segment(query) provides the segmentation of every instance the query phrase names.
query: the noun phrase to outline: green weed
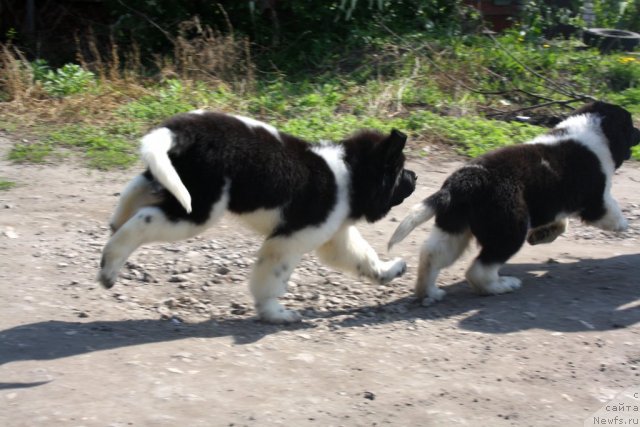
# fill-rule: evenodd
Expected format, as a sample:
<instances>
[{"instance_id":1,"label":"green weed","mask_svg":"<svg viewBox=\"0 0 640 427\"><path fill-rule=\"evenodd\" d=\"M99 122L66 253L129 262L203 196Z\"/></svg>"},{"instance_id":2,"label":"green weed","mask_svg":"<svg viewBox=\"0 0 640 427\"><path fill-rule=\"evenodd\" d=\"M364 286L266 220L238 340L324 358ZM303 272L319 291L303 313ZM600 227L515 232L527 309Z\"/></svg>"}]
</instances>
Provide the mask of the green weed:
<instances>
[{"instance_id":1,"label":"green weed","mask_svg":"<svg viewBox=\"0 0 640 427\"><path fill-rule=\"evenodd\" d=\"M46 69L44 63L36 63L33 67L35 79L41 79L45 91L50 95L56 97L61 97L81 93L89 89L90 86L95 84L95 76L92 72L85 70L80 66L76 64L67 64L55 71Z\"/></svg>"},{"instance_id":2,"label":"green weed","mask_svg":"<svg viewBox=\"0 0 640 427\"><path fill-rule=\"evenodd\" d=\"M14 145L10 151L8 157L11 160L18 163L44 163L53 151L52 145L45 142L19 142Z\"/></svg>"},{"instance_id":3,"label":"green weed","mask_svg":"<svg viewBox=\"0 0 640 427\"><path fill-rule=\"evenodd\" d=\"M70 113L62 119L70 123L104 110L109 120L98 120L92 126L73 124L57 125L37 143L18 143L9 155L16 161L42 162L51 157L60 146L83 154L91 166L101 168L126 167L135 161L136 141L148 128L175 114L201 108L248 115L266 121L282 130L310 141L330 140L337 141L362 128L373 128L386 132L394 127L409 134L412 140L449 143L461 154L474 157L495 148L527 140L543 132L543 128L516 122L507 122L485 119L482 112L515 109L552 99L565 99L568 95L557 92L550 79L569 92L586 94L621 104L636 115L640 115L640 62L632 57L618 54L602 55L596 50L576 50L575 41L542 42L517 32L508 32L498 38L498 46L490 38L470 36L429 40L429 49L423 37L408 37L401 41L378 36L371 38L369 46L376 52L365 52L361 58L348 58L355 62L351 71L341 72L325 63L323 74L286 76L281 72L267 73L248 88L234 89L223 83L206 83L175 78L158 84L140 83L134 93L112 98L114 102L105 106L92 104L90 109L77 97L64 97L95 86L97 92L114 93L120 90L113 82L101 81L78 66L71 64L54 71L44 62L32 63L32 74L51 96L61 97L50 104L67 106ZM18 131L19 125L2 122L0 126ZM501 91L500 95L488 95L482 91ZM569 110L549 110L544 113L565 113ZM640 148L634 148L634 158L640 158Z\"/></svg>"},{"instance_id":4,"label":"green weed","mask_svg":"<svg viewBox=\"0 0 640 427\"><path fill-rule=\"evenodd\" d=\"M10 189L15 187L15 182L6 180L0 178L0 191L6 191Z\"/></svg>"},{"instance_id":5,"label":"green weed","mask_svg":"<svg viewBox=\"0 0 640 427\"><path fill-rule=\"evenodd\" d=\"M81 126L73 125L67 126L51 133L46 139L50 146L57 146L70 148L83 153L91 166L100 169L109 169L117 167L127 167L134 163L137 157L135 153L135 146L133 142L133 134L137 133L137 127L133 125L118 124L103 128L88 126Z\"/></svg>"}]
</instances>

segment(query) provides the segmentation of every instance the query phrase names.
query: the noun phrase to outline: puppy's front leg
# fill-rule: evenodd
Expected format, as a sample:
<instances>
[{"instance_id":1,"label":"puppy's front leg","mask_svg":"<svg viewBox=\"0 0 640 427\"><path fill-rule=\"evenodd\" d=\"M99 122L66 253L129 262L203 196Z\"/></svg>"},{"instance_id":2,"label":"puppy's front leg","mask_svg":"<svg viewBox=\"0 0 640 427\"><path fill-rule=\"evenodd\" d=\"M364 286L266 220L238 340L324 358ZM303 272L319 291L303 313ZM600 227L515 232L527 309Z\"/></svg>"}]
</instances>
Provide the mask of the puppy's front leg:
<instances>
[{"instance_id":1,"label":"puppy's front leg","mask_svg":"<svg viewBox=\"0 0 640 427\"><path fill-rule=\"evenodd\" d=\"M587 223L606 231L622 232L627 230L628 226L628 222L617 203L610 194L606 194L604 202L605 214L600 218L594 221L587 221Z\"/></svg>"},{"instance_id":2,"label":"puppy's front leg","mask_svg":"<svg viewBox=\"0 0 640 427\"><path fill-rule=\"evenodd\" d=\"M264 321L274 323L289 323L298 321L302 318L297 312L285 309L276 299L286 293L288 281L301 256L292 252L278 238L266 240L258 254L258 258L253 267L250 280L250 289L254 298L255 307L259 318Z\"/></svg>"},{"instance_id":3,"label":"puppy's front leg","mask_svg":"<svg viewBox=\"0 0 640 427\"><path fill-rule=\"evenodd\" d=\"M316 250L318 256L326 264L336 268L366 277L376 282L384 284L406 273L406 263L400 258L385 262L381 261L375 251L361 235L355 226L343 226L331 239Z\"/></svg>"},{"instance_id":4,"label":"puppy's front leg","mask_svg":"<svg viewBox=\"0 0 640 427\"><path fill-rule=\"evenodd\" d=\"M160 201L160 196L155 192L155 188L152 182L143 175L139 175L128 183L122 191L118 204L110 220L110 226L114 234L117 231L141 208L145 206L150 206Z\"/></svg>"}]
</instances>

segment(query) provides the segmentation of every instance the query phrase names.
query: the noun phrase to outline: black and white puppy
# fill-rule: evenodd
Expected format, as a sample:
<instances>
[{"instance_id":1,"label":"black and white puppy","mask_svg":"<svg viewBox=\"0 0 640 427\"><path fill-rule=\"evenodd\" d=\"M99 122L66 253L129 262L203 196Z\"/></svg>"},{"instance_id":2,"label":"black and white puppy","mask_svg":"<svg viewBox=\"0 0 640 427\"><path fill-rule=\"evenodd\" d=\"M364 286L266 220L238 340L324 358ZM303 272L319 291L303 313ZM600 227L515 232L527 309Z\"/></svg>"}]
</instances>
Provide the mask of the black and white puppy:
<instances>
[{"instance_id":1,"label":"black and white puppy","mask_svg":"<svg viewBox=\"0 0 640 427\"><path fill-rule=\"evenodd\" d=\"M634 128L630 113L621 107L602 102L594 102L577 110L548 133L525 144L510 146L485 154L456 171L446 179L440 190L412 208L411 212L399 225L390 239L389 248L400 241L417 226L435 216L435 224L430 235L421 248L418 275L415 291L425 306L442 299L446 292L436 286L436 279L440 270L452 264L466 248L472 236L476 238L481 248L480 253L466 273L467 282L481 294L499 294L512 291L520 287L521 281L517 278L497 275L501 266L520 249L526 239L532 244L551 242L565 230L567 216L577 216L586 223L605 230L622 231L627 228L627 222L611 193L611 181L615 170L631 156L631 147L640 142L640 130Z\"/></svg>"},{"instance_id":2,"label":"black and white puppy","mask_svg":"<svg viewBox=\"0 0 640 427\"><path fill-rule=\"evenodd\" d=\"M299 320L299 315L284 308L277 299L286 292L288 279L304 253L314 250L326 264L384 283L405 273L406 265L400 258L383 263L353 225L358 220L377 221L412 193L415 187L416 174L404 168L405 135L395 130L388 135L373 131L362 131L338 144L325 143L313 145L254 119L211 112L196 111L172 117L141 139L141 155L148 169L130 182L124 190L111 220L113 234L103 250L99 280L107 289L114 285L119 271L132 252L141 245L153 241L173 241L194 236L209 228L227 211L235 214L254 230L266 236L250 276L250 287L259 317L268 322L290 322Z\"/></svg>"}]
</instances>

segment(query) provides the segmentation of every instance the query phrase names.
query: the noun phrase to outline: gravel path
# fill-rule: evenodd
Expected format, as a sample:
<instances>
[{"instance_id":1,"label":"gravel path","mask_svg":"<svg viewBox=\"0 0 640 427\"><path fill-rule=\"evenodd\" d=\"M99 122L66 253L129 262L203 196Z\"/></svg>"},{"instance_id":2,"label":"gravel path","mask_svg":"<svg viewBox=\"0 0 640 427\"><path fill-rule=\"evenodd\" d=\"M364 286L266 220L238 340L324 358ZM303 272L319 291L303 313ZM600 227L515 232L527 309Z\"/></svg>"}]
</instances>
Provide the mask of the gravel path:
<instances>
[{"instance_id":1,"label":"gravel path","mask_svg":"<svg viewBox=\"0 0 640 427\"><path fill-rule=\"evenodd\" d=\"M325 268L311 255L305 256L293 276L284 303L302 312L305 321L297 325L275 326L256 322L246 281L260 238L228 219L202 236L181 243L145 245L131 257L114 289L106 291L94 282L100 252L108 236L107 220L117 200L115 195L135 172L93 172L66 158L64 164L40 166L0 163L0 177L18 183L15 188L0 193L0 301L0 425L5 426L379 426L582 426L585 419L626 388L640 385L640 196L640 165L627 163L614 178L614 192L631 224L629 231L615 236L572 222L569 231L552 244L524 248L504 270L523 279L523 288L513 294L479 298L463 281L473 250L440 276L448 294L444 301L428 308L419 306L411 297L419 246L431 225L422 226L387 255L385 242L410 206L433 191L460 162L446 158L410 160L420 182L413 197L376 225L363 224L361 230L383 257L404 256L410 267L405 277L379 287ZM5 153L11 144L7 137L0 137L0 152Z\"/></svg>"}]
</instances>

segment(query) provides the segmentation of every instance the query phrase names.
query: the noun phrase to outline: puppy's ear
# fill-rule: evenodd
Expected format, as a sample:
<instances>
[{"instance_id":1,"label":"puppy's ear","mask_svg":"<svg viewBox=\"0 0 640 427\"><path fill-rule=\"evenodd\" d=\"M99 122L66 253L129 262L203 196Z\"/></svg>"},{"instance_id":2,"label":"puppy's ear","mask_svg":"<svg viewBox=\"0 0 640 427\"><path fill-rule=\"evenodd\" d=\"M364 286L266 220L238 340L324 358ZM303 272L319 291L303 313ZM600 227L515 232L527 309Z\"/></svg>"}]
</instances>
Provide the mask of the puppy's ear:
<instances>
[{"instance_id":1,"label":"puppy's ear","mask_svg":"<svg viewBox=\"0 0 640 427\"><path fill-rule=\"evenodd\" d=\"M388 137L382 142L380 147L383 157L387 159L396 157L401 154L405 146L407 139L407 135L401 132L394 128L390 133Z\"/></svg>"}]
</instances>

